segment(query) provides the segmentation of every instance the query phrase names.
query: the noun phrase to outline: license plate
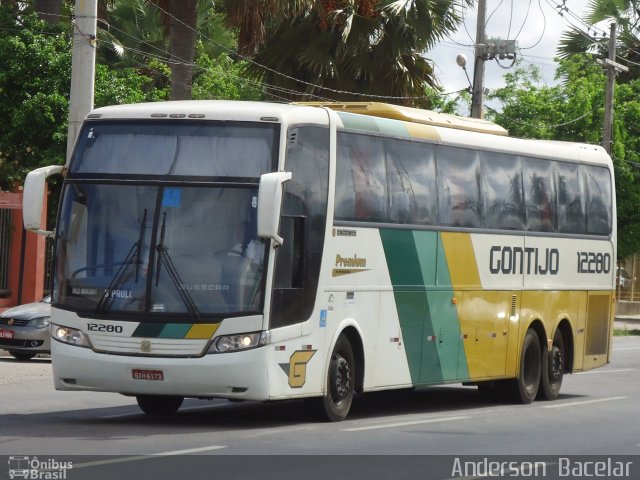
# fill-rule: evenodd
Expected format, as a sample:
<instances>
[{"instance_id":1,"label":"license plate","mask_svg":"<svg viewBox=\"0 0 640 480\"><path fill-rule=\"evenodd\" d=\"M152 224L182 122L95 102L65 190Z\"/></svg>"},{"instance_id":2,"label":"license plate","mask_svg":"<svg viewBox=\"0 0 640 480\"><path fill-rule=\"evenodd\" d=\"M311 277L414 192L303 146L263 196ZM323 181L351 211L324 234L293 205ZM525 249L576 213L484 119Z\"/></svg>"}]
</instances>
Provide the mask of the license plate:
<instances>
[{"instance_id":1,"label":"license plate","mask_svg":"<svg viewBox=\"0 0 640 480\"><path fill-rule=\"evenodd\" d=\"M9 339L13 339L14 337L14 332L11 330L4 330L0 329L0 338Z\"/></svg>"},{"instance_id":2,"label":"license plate","mask_svg":"<svg viewBox=\"0 0 640 480\"><path fill-rule=\"evenodd\" d=\"M133 379L139 380L158 381L163 381L164 379L163 371L159 370L132 369L132 375Z\"/></svg>"}]
</instances>

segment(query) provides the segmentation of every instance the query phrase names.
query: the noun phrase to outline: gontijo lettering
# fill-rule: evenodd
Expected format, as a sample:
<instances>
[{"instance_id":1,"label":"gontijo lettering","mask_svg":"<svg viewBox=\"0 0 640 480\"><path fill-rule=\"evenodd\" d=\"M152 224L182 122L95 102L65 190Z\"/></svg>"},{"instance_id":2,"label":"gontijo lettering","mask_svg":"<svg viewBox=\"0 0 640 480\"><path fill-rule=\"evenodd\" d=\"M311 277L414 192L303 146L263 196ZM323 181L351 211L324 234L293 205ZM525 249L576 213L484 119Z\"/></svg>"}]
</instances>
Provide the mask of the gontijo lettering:
<instances>
[{"instance_id":1,"label":"gontijo lettering","mask_svg":"<svg viewBox=\"0 0 640 480\"><path fill-rule=\"evenodd\" d=\"M542 251L542 249L529 247L492 246L490 250L490 273L495 274L555 275L559 273L559 250L555 248L547 248Z\"/></svg>"}]
</instances>

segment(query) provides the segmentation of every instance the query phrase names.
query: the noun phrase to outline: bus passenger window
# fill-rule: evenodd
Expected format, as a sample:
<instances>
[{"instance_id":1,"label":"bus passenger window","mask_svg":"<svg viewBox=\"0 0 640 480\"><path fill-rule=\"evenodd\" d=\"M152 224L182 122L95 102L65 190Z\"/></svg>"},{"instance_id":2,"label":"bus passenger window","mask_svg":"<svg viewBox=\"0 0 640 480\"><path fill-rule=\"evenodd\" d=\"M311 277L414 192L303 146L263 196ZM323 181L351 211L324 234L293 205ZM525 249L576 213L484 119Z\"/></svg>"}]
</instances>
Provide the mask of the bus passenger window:
<instances>
[{"instance_id":1,"label":"bus passenger window","mask_svg":"<svg viewBox=\"0 0 640 480\"><path fill-rule=\"evenodd\" d=\"M368 222L384 222L387 218L386 175L383 144L381 139L366 135L341 133L338 137L338 172L336 192L336 215L338 219L363 221Z\"/></svg>"},{"instance_id":2,"label":"bus passenger window","mask_svg":"<svg viewBox=\"0 0 640 480\"><path fill-rule=\"evenodd\" d=\"M609 171L604 168L592 166L585 167L586 173L586 183L588 195L587 204L587 233L599 235L608 235L611 231L612 214L611 216L612 203L611 181Z\"/></svg>"},{"instance_id":3,"label":"bus passenger window","mask_svg":"<svg viewBox=\"0 0 640 480\"><path fill-rule=\"evenodd\" d=\"M463 227L481 227L483 223L482 218L484 213L481 199L480 180L479 155L477 151L451 147L438 147L436 155L438 173L439 221L442 226Z\"/></svg>"},{"instance_id":4,"label":"bus passenger window","mask_svg":"<svg viewBox=\"0 0 640 480\"><path fill-rule=\"evenodd\" d=\"M436 213L436 183L434 151L434 146L428 143L395 139L385 139L385 145L388 195L389 201L389 221L393 223L405 223L423 225L435 225Z\"/></svg>"},{"instance_id":5,"label":"bus passenger window","mask_svg":"<svg viewBox=\"0 0 640 480\"><path fill-rule=\"evenodd\" d=\"M555 172L556 176L557 194L558 201L557 206L558 232L567 233L585 233L586 225L585 210L583 204L583 184L581 178L579 165L562 162L557 162Z\"/></svg>"},{"instance_id":6,"label":"bus passenger window","mask_svg":"<svg viewBox=\"0 0 640 480\"><path fill-rule=\"evenodd\" d=\"M527 220L527 230L531 231L546 232L554 232L556 224L555 193L551 172L551 163L547 161L528 158L525 161L524 175L525 197Z\"/></svg>"},{"instance_id":7,"label":"bus passenger window","mask_svg":"<svg viewBox=\"0 0 640 480\"><path fill-rule=\"evenodd\" d=\"M509 230L523 230L525 222L524 204L522 180L522 170L520 158L516 156L490 152L483 152L484 191L485 205L485 227L490 228Z\"/></svg>"}]
</instances>

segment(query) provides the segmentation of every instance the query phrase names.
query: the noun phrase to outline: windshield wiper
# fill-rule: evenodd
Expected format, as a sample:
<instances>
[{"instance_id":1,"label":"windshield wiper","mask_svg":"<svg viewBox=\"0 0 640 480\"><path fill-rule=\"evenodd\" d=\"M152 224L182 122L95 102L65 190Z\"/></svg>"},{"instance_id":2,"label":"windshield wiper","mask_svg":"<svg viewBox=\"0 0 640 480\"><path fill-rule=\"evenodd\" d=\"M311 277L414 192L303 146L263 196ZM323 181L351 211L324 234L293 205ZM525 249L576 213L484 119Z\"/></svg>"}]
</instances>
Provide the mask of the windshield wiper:
<instances>
[{"instance_id":1,"label":"windshield wiper","mask_svg":"<svg viewBox=\"0 0 640 480\"><path fill-rule=\"evenodd\" d=\"M139 268L141 263L140 256L146 225L147 209L144 209L143 217L141 222L138 240L134 243L114 276L105 290L104 294L98 302L95 309L95 313L102 313L106 306L107 300L111 298L111 293L115 286L121 282L129 266L135 261L136 266L135 275L135 283L137 283L139 278Z\"/></svg>"},{"instance_id":2,"label":"windshield wiper","mask_svg":"<svg viewBox=\"0 0 640 480\"><path fill-rule=\"evenodd\" d=\"M166 211L164 211L160 235L160 241L156 246L156 250L158 254L158 258L156 266L156 279L155 286L158 287L160 279L160 266L164 265L170 279L178 291L180 297L187 309L188 313L196 319L200 324L202 320L200 313L192 297L184 287L184 284L169 254L164 242L166 228Z\"/></svg>"}]
</instances>

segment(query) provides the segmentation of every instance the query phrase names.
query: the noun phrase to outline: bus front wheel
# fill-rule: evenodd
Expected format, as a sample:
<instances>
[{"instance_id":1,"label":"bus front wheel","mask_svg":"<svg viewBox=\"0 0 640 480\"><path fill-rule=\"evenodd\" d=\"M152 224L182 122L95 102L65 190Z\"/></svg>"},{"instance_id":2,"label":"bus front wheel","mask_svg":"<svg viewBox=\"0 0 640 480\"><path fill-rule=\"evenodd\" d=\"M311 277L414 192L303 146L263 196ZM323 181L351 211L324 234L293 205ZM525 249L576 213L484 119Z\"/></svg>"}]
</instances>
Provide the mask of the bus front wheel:
<instances>
[{"instance_id":1,"label":"bus front wheel","mask_svg":"<svg viewBox=\"0 0 640 480\"><path fill-rule=\"evenodd\" d=\"M182 404L185 397L175 396L151 395L138 395L136 398L138 405L143 412L150 415L170 415L176 413Z\"/></svg>"},{"instance_id":2,"label":"bus front wheel","mask_svg":"<svg viewBox=\"0 0 640 480\"><path fill-rule=\"evenodd\" d=\"M327 374L326 392L324 396L305 399L307 407L313 416L325 421L342 421L347 415L350 409L354 394L356 374L355 358L351 344L346 336L340 335L332 353Z\"/></svg>"},{"instance_id":3,"label":"bus front wheel","mask_svg":"<svg viewBox=\"0 0 640 480\"><path fill-rule=\"evenodd\" d=\"M539 387L542 367L541 362L542 354L538 335L534 329L529 329L526 333L521 351L519 373L518 377L512 382L514 399L519 402L525 404L531 404L536 397Z\"/></svg>"},{"instance_id":4,"label":"bus front wheel","mask_svg":"<svg viewBox=\"0 0 640 480\"><path fill-rule=\"evenodd\" d=\"M542 356L542 368L539 397L547 400L554 400L558 397L563 379L564 367L564 344L562 334L560 330L556 330L553 339L551 351L545 349Z\"/></svg>"}]
</instances>

